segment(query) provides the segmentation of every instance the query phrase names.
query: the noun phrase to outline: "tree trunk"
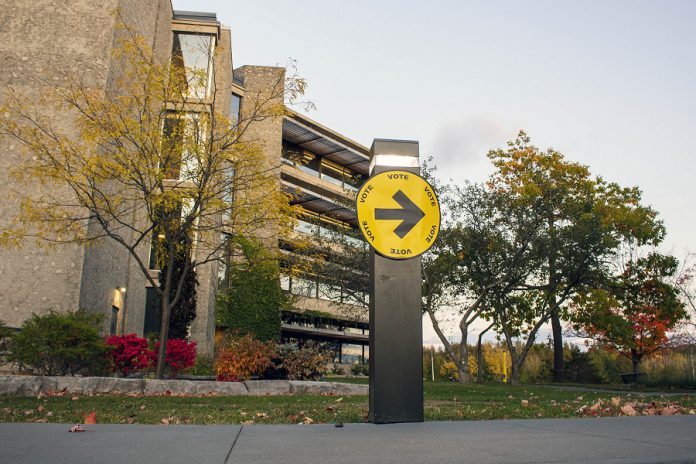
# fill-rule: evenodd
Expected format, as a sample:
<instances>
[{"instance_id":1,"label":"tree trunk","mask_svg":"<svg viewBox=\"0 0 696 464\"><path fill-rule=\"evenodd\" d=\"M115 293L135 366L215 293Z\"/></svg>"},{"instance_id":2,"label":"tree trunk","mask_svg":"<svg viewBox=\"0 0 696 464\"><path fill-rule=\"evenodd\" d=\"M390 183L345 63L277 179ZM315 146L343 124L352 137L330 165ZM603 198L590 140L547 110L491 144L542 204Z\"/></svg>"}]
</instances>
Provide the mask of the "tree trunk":
<instances>
[{"instance_id":1,"label":"tree trunk","mask_svg":"<svg viewBox=\"0 0 696 464\"><path fill-rule=\"evenodd\" d=\"M564 353L562 329L560 318L557 310L551 311L551 321L553 336L554 365L553 374L553 382L564 382L565 378Z\"/></svg>"},{"instance_id":2,"label":"tree trunk","mask_svg":"<svg viewBox=\"0 0 696 464\"><path fill-rule=\"evenodd\" d=\"M459 383L465 383L469 382L469 371L468 373L469 356L467 344L468 334L468 323L467 325L464 317L460 322L461 340L459 351L459 362L457 366L458 369Z\"/></svg>"},{"instance_id":3,"label":"tree trunk","mask_svg":"<svg viewBox=\"0 0 696 464\"><path fill-rule=\"evenodd\" d=\"M484 331L478 336L477 349L477 383L483 383L484 371L485 371L483 351L482 344L482 338Z\"/></svg>"},{"instance_id":4,"label":"tree trunk","mask_svg":"<svg viewBox=\"0 0 696 464\"><path fill-rule=\"evenodd\" d=\"M631 357L633 374L636 375L638 374L639 365L640 361L640 357L636 349L632 347L631 352ZM636 379L637 381L637 376Z\"/></svg>"},{"instance_id":5,"label":"tree trunk","mask_svg":"<svg viewBox=\"0 0 696 464\"><path fill-rule=\"evenodd\" d=\"M482 384L483 380L485 371L485 362L483 354L482 341L483 335L489 331L493 326L495 324L490 324L487 328L480 332L477 343L477 382Z\"/></svg>"},{"instance_id":6,"label":"tree trunk","mask_svg":"<svg viewBox=\"0 0 696 464\"><path fill-rule=\"evenodd\" d=\"M516 358L512 353L510 353L511 357L511 364L510 383L513 385L519 385L520 381L520 370L521 365Z\"/></svg>"},{"instance_id":7,"label":"tree trunk","mask_svg":"<svg viewBox=\"0 0 696 464\"><path fill-rule=\"evenodd\" d=\"M157 360L156 379L164 379L165 360L166 348L168 338L169 324L171 309L169 302L169 293L165 292L162 296L162 316L159 341L160 344L157 356Z\"/></svg>"}]
</instances>

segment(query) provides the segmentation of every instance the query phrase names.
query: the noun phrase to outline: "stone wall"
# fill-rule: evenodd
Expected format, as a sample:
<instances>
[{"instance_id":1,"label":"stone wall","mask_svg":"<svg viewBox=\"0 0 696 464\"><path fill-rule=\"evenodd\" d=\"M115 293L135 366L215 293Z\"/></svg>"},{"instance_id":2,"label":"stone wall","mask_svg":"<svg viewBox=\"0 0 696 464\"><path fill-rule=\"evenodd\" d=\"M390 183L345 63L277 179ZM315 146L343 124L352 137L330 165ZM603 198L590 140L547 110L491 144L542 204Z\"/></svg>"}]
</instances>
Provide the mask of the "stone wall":
<instances>
[{"instance_id":1,"label":"stone wall","mask_svg":"<svg viewBox=\"0 0 696 464\"><path fill-rule=\"evenodd\" d=\"M0 61L3 65L0 81L1 86L10 85L28 99L37 100L43 89L64 84L78 72L88 87L103 88L107 79L113 31L114 18L111 13L117 6L116 0L104 0L96 8L94 2L87 0L60 2L45 0L24 1L20 0L0 0L0 11L5 12L0 20ZM49 250L40 248L30 242L18 250L0 249L0 319L16 328L33 313L43 313L49 310L73 310L78 308L84 249L77 245L64 245ZM26 156L15 141L3 139L0 143L0 196L2 203L0 210L0 228L9 224L16 213L19 199L11 194L16 191L22 195L42 196L48 193L64 198L71 198L71 192L62 186L49 185L43 188L33 184L19 184L11 174ZM75 131L68 119L52 108L45 108L43 115L51 118L60 130Z\"/></svg>"},{"instance_id":2,"label":"stone wall","mask_svg":"<svg viewBox=\"0 0 696 464\"><path fill-rule=\"evenodd\" d=\"M368 385L347 384L335 382L264 380L237 382L196 381L182 380L131 379L108 377L72 377L14 376L0 376L0 395L27 396L35 396L43 394L104 394L158 396L163 395L204 395L251 396L306 395L368 395Z\"/></svg>"}]
</instances>

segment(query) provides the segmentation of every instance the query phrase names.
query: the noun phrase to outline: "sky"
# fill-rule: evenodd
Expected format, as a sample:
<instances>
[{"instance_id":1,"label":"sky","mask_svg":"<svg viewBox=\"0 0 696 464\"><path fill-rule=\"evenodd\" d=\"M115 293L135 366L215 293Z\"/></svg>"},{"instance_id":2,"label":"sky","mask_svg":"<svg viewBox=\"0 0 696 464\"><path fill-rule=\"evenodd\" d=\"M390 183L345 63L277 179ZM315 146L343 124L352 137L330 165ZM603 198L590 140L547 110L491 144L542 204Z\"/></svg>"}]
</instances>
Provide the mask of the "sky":
<instances>
[{"instance_id":1,"label":"sky","mask_svg":"<svg viewBox=\"0 0 696 464\"><path fill-rule=\"evenodd\" d=\"M696 197L696 27L696 2L668 0L558 1L404 1L313 0L237 2L233 0L173 0L174 9L216 12L220 22L232 29L233 64L284 65L295 59L298 71L310 83L306 98L317 106L308 116L369 147L374 137L419 140L421 156L433 156L442 179L482 181L491 173L487 150L502 147L523 128L540 148L553 147L571 160L588 165L593 173L625 186L640 186L645 203L658 210L669 232L662 249L680 258L696 248L696 209L691 205ZM424 343L437 343L436 336L425 320Z\"/></svg>"}]
</instances>

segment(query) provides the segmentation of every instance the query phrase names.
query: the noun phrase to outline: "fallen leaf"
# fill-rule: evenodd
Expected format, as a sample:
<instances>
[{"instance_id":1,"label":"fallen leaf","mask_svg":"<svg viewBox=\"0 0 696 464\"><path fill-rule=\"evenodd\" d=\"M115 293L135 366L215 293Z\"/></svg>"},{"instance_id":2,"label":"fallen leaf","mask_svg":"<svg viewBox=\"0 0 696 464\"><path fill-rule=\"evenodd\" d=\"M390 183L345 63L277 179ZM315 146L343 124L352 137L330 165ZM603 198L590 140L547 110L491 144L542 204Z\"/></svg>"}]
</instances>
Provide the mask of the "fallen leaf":
<instances>
[{"instance_id":1,"label":"fallen leaf","mask_svg":"<svg viewBox=\"0 0 696 464\"><path fill-rule=\"evenodd\" d=\"M336 399L337 400L333 401L337 403L343 401L343 397Z\"/></svg>"},{"instance_id":2,"label":"fallen leaf","mask_svg":"<svg viewBox=\"0 0 696 464\"><path fill-rule=\"evenodd\" d=\"M49 417L53 416L53 412L52 411L48 411L46 414L47 417Z\"/></svg>"},{"instance_id":3,"label":"fallen leaf","mask_svg":"<svg viewBox=\"0 0 696 464\"><path fill-rule=\"evenodd\" d=\"M161 421L162 424L165 425L169 425L170 423L170 419L166 418L163 418Z\"/></svg>"},{"instance_id":4,"label":"fallen leaf","mask_svg":"<svg viewBox=\"0 0 696 464\"><path fill-rule=\"evenodd\" d=\"M39 405L37 408L38 413L39 412L43 412L45 408L43 405Z\"/></svg>"},{"instance_id":5,"label":"fallen leaf","mask_svg":"<svg viewBox=\"0 0 696 464\"><path fill-rule=\"evenodd\" d=\"M522 400L521 401L521 405L525 407L529 405L529 401L524 399Z\"/></svg>"},{"instance_id":6,"label":"fallen leaf","mask_svg":"<svg viewBox=\"0 0 696 464\"><path fill-rule=\"evenodd\" d=\"M12 413L12 409L8 407L2 410L2 412L6 414L10 414Z\"/></svg>"},{"instance_id":7,"label":"fallen leaf","mask_svg":"<svg viewBox=\"0 0 696 464\"><path fill-rule=\"evenodd\" d=\"M630 405L623 405L625 406L621 407L621 411L624 415L629 416L636 416L637 414L636 410Z\"/></svg>"},{"instance_id":8,"label":"fallen leaf","mask_svg":"<svg viewBox=\"0 0 696 464\"><path fill-rule=\"evenodd\" d=\"M619 397L612 397L611 400L612 407L613 406L617 408L620 406L621 402L621 398Z\"/></svg>"},{"instance_id":9,"label":"fallen leaf","mask_svg":"<svg viewBox=\"0 0 696 464\"><path fill-rule=\"evenodd\" d=\"M129 418L126 420L128 424L133 424L135 421L135 419L133 418Z\"/></svg>"},{"instance_id":10,"label":"fallen leaf","mask_svg":"<svg viewBox=\"0 0 696 464\"><path fill-rule=\"evenodd\" d=\"M35 412L32 410L25 410L24 413L24 415L31 415Z\"/></svg>"},{"instance_id":11,"label":"fallen leaf","mask_svg":"<svg viewBox=\"0 0 696 464\"><path fill-rule=\"evenodd\" d=\"M94 410L85 417L83 424L95 424L97 423L96 418L96 412Z\"/></svg>"},{"instance_id":12,"label":"fallen leaf","mask_svg":"<svg viewBox=\"0 0 696 464\"><path fill-rule=\"evenodd\" d=\"M598 400L597 402L593 404L590 408L590 411L595 412L601 408L601 400Z\"/></svg>"},{"instance_id":13,"label":"fallen leaf","mask_svg":"<svg viewBox=\"0 0 696 464\"><path fill-rule=\"evenodd\" d=\"M78 396L74 396L70 399L73 401L77 401L79 398Z\"/></svg>"},{"instance_id":14,"label":"fallen leaf","mask_svg":"<svg viewBox=\"0 0 696 464\"><path fill-rule=\"evenodd\" d=\"M678 412L677 408L673 406L667 406L663 408L662 408L660 412L660 415L665 416L671 416Z\"/></svg>"},{"instance_id":15,"label":"fallen leaf","mask_svg":"<svg viewBox=\"0 0 696 464\"><path fill-rule=\"evenodd\" d=\"M254 421L252 420L248 420L250 421L246 421L241 424L245 425L250 425L254 424Z\"/></svg>"},{"instance_id":16,"label":"fallen leaf","mask_svg":"<svg viewBox=\"0 0 696 464\"><path fill-rule=\"evenodd\" d=\"M258 412L256 414L257 419L258 418L264 418L268 417L266 413Z\"/></svg>"},{"instance_id":17,"label":"fallen leaf","mask_svg":"<svg viewBox=\"0 0 696 464\"><path fill-rule=\"evenodd\" d=\"M326 407L326 411L333 412L335 412L335 407L330 405Z\"/></svg>"},{"instance_id":18,"label":"fallen leaf","mask_svg":"<svg viewBox=\"0 0 696 464\"><path fill-rule=\"evenodd\" d=\"M140 408L140 410L144 410L146 409L146 405L141 405Z\"/></svg>"},{"instance_id":19,"label":"fallen leaf","mask_svg":"<svg viewBox=\"0 0 696 464\"><path fill-rule=\"evenodd\" d=\"M241 411L240 412L240 416L247 416L247 412Z\"/></svg>"},{"instance_id":20,"label":"fallen leaf","mask_svg":"<svg viewBox=\"0 0 696 464\"><path fill-rule=\"evenodd\" d=\"M648 408L643 411L643 413L644 415L653 416L657 414L657 411L654 409L652 408Z\"/></svg>"},{"instance_id":21,"label":"fallen leaf","mask_svg":"<svg viewBox=\"0 0 696 464\"><path fill-rule=\"evenodd\" d=\"M312 424L314 421L311 417L305 416L304 420L301 422L304 424Z\"/></svg>"},{"instance_id":22,"label":"fallen leaf","mask_svg":"<svg viewBox=\"0 0 696 464\"><path fill-rule=\"evenodd\" d=\"M85 432L85 429L78 424L76 425L75 425L69 429L69 432L73 433L80 432Z\"/></svg>"}]
</instances>

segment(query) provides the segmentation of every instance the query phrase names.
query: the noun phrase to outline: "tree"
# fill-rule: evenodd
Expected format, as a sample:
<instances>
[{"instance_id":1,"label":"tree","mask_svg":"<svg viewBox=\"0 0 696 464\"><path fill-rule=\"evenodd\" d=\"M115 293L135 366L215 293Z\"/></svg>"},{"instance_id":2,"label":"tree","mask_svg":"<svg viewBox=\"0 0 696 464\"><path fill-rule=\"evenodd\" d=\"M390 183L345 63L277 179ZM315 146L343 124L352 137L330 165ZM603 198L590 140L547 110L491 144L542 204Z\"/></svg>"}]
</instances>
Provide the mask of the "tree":
<instances>
[{"instance_id":1,"label":"tree","mask_svg":"<svg viewBox=\"0 0 696 464\"><path fill-rule=\"evenodd\" d=\"M239 252L233 237L266 234L273 238L292 221L287 196L279 190L278 165L268 160L252 129L256 123L286 114L285 102L296 103L304 91L305 81L279 69L274 83L247 91L240 119L233 121L224 114L223 96L230 92L213 79L204 103L200 97L208 84L207 70L184 68L182 60L162 61L144 38L122 23L119 42L114 49L115 92L89 86L89 79L74 75L46 82L44 96L37 102L13 88L6 89L0 111L0 135L14 140L22 147L26 156L14 172L18 181L43 187L38 194L21 196L21 207L14 224L2 232L2 243L18 245L30 238L47 245L111 241L125 249L159 296L162 315L157 377L162 378L172 308L179 304L190 270ZM163 271L159 283L148 273L147 251L152 240L157 240ZM60 109L60 121L41 111L46 107ZM215 61L209 47L202 43L199 51ZM177 267L177 256L185 257Z\"/></svg>"},{"instance_id":2,"label":"tree","mask_svg":"<svg viewBox=\"0 0 696 464\"><path fill-rule=\"evenodd\" d=\"M680 300L678 288L669 281L677 273L678 261L673 257L653 252L644 257L629 255L621 273L612 277L604 288L595 288L581 294L576 299L575 327L581 334L613 348L631 360L634 374L638 373L639 364L643 358L665 346L669 341L668 332L686 317L685 304Z\"/></svg>"},{"instance_id":3,"label":"tree","mask_svg":"<svg viewBox=\"0 0 696 464\"><path fill-rule=\"evenodd\" d=\"M552 149L541 151L530 143L530 138L521 131L516 140L509 142L507 150L493 150L488 155L496 169L488 185L505 196L512 210L532 208L543 218L543 225L538 231L532 246L537 255L538 266L518 289L531 293L525 297L515 299L518 311L524 306L533 316L530 320L551 322L554 344L554 381L562 381L564 372L563 359L562 320L568 320L568 303L577 293L600 283L605 275L605 262L616 254L620 244L625 240L641 245L657 245L664 236L664 228L653 209L640 204L641 192L636 188L625 188L592 176L588 167L565 159L561 153Z\"/></svg>"},{"instance_id":4,"label":"tree","mask_svg":"<svg viewBox=\"0 0 696 464\"><path fill-rule=\"evenodd\" d=\"M468 352L466 348L469 327L476 319L481 318L497 321L493 303L502 294L506 294L522 284L536 267L536 256L531 247L543 220L536 208L514 209L506 196L483 185L466 184L461 187L450 188L444 202L447 214L438 242L424 259L423 269L424 281L424 309L428 314L435 330L453 361L457 365L460 382L468 381ZM436 312L447 307L454 308L459 317L458 327L461 334L459 353L455 353L440 327Z\"/></svg>"},{"instance_id":5,"label":"tree","mask_svg":"<svg viewBox=\"0 0 696 464\"><path fill-rule=\"evenodd\" d=\"M197 291L198 282L194 265L188 271L181 284L181 290L179 299L171 308L171 314L169 328L169 338L184 339L188 338L189 330L191 323L196 319ZM183 272L186 265L186 259L185 254L190 248L189 244L176 252L173 269L171 270L173 281L178 282ZM166 267L168 264L168 259L162 266L159 278L161 288L165 280L164 276L171 271ZM170 294L170 299L174 300L175 295L178 290L176 287L169 290L175 294Z\"/></svg>"}]
</instances>

